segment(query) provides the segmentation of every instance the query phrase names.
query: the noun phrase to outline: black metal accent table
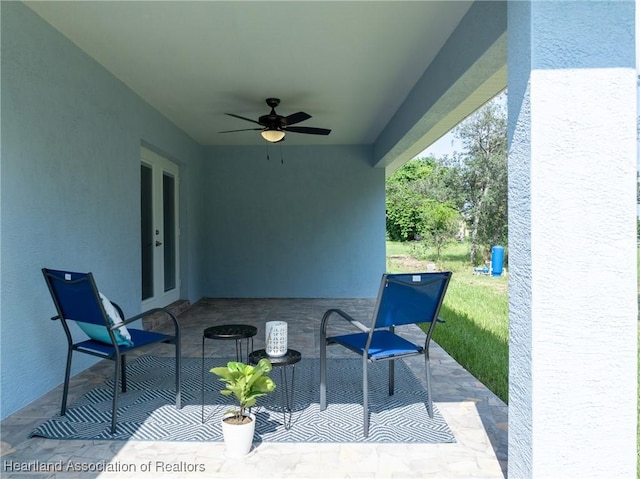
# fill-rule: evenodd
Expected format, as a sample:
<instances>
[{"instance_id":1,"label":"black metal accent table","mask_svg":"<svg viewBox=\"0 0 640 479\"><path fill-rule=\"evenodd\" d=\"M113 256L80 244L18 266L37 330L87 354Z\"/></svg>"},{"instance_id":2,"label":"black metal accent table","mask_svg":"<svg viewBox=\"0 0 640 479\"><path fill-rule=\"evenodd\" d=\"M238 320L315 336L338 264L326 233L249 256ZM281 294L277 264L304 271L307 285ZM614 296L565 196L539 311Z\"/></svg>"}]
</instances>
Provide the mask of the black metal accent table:
<instances>
[{"instance_id":1,"label":"black metal accent table","mask_svg":"<svg viewBox=\"0 0 640 479\"><path fill-rule=\"evenodd\" d=\"M257 328L253 326L241 324L225 324L207 328L203 331L202 344L202 350L201 385L202 407L202 421L204 424L204 408L205 396L204 392L205 376L205 339L220 340L235 340L236 344L236 361L243 361L242 346L242 340L246 340L246 344L247 362L249 352L253 347L253 338L257 333Z\"/></svg>"},{"instance_id":2,"label":"black metal accent table","mask_svg":"<svg viewBox=\"0 0 640 479\"><path fill-rule=\"evenodd\" d=\"M289 348L284 356L278 357L272 357L267 354L265 349L261 349L249 353L249 364L257 364L260 360L265 358L269 360L274 368L280 369L280 381L284 389L282 393L283 403L283 423L286 430L290 429L291 425L293 405L294 384L295 376L295 364L301 360L301 352ZM291 366L291 382L290 387L287 378L287 366Z\"/></svg>"}]
</instances>

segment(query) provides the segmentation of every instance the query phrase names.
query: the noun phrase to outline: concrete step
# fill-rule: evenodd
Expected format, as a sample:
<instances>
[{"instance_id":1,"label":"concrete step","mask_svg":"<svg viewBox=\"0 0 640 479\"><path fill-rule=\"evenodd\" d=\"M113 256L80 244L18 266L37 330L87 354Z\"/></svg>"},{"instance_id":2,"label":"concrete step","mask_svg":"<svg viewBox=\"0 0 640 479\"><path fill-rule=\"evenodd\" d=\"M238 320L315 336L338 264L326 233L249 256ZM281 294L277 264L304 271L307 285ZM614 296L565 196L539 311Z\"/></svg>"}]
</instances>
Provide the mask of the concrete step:
<instances>
[{"instance_id":1,"label":"concrete step","mask_svg":"<svg viewBox=\"0 0 640 479\"><path fill-rule=\"evenodd\" d=\"M153 331L157 330L160 326L169 324L163 312L159 312L143 318L142 322L144 330ZM179 300L165 307L176 316L177 316L189 309L191 305L189 300Z\"/></svg>"}]
</instances>

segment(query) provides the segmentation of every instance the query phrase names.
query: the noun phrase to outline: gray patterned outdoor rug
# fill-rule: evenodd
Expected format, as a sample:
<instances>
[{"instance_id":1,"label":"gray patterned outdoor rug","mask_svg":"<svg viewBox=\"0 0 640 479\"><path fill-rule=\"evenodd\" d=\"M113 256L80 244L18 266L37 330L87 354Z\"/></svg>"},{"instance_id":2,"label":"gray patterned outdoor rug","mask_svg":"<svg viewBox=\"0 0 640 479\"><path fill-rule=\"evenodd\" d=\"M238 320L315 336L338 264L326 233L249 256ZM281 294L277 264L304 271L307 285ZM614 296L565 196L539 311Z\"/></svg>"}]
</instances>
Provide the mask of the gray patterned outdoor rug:
<instances>
[{"instance_id":1,"label":"gray patterned outdoor rug","mask_svg":"<svg viewBox=\"0 0 640 479\"><path fill-rule=\"evenodd\" d=\"M303 358L295 367L295 381L291 425L288 431L284 426L281 375L278 367L270 373L277 385L276 392L259 399L253 410L257 417L255 442L407 443L454 443L455 438L438 409L434 408L434 418L429 418L426 407L427 392L402 360L396 361L395 394L388 397L387 386L388 376L386 363L369 365L370 430L368 439L363 437L362 386L362 361L358 359L328 359L327 393L328 405L325 411L319 410L319 358ZM143 356L127 365L128 392L120 394L117 433L110 434L112 380L92 390L67 409L66 417L57 415L38 427L31 435L55 439L168 441L222 441L220 418L234 404L231 399L220 394L223 383L208 370L226 364L226 358L207 358L205 368L205 403L203 424L201 365L200 358L184 358L182 362L183 409L175 409L175 361L171 358ZM290 384L292 368L287 367L287 379Z\"/></svg>"}]
</instances>

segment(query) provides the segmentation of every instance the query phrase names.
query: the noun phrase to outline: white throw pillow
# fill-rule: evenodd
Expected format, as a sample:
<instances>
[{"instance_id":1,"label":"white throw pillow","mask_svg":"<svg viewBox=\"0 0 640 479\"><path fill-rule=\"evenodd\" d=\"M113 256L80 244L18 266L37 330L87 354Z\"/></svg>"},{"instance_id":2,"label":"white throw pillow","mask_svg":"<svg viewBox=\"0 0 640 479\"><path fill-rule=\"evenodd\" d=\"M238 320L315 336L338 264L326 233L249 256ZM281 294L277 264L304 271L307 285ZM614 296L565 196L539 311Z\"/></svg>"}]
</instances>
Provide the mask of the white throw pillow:
<instances>
[{"instance_id":1,"label":"white throw pillow","mask_svg":"<svg viewBox=\"0 0 640 479\"><path fill-rule=\"evenodd\" d=\"M78 326L92 339L101 342L112 345L111 339L105 326L85 322L77 321ZM121 324L123 320L118 311L108 299L101 293L99 293L105 312L111 325ZM133 342L130 333L124 325L113 331L118 345L123 346L133 346Z\"/></svg>"},{"instance_id":2,"label":"white throw pillow","mask_svg":"<svg viewBox=\"0 0 640 479\"><path fill-rule=\"evenodd\" d=\"M120 315L118 311L113 305L108 298L107 298L101 293L99 293L104 309L109 319L112 326L117 325L123 323L123 319ZM129 342L129 345L133 345L131 336L126 327L124 325L119 328L113 331L115 332L117 339L119 334L122 339Z\"/></svg>"}]
</instances>

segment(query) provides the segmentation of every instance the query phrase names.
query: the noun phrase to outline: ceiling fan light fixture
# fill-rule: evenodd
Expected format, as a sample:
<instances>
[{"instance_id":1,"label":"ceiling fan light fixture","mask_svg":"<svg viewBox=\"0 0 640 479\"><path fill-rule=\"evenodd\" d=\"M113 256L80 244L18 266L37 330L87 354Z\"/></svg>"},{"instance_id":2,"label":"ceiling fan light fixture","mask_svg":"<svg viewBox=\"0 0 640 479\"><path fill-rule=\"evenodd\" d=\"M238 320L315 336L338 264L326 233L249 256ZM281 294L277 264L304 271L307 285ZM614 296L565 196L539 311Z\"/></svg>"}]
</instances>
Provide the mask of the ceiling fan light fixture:
<instances>
[{"instance_id":1,"label":"ceiling fan light fixture","mask_svg":"<svg viewBox=\"0 0 640 479\"><path fill-rule=\"evenodd\" d=\"M261 132L261 136L267 141L274 143L282 140L285 136L285 132L279 129L266 129Z\"/></svg>"}]
</instances>

